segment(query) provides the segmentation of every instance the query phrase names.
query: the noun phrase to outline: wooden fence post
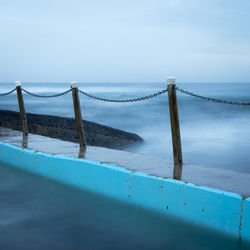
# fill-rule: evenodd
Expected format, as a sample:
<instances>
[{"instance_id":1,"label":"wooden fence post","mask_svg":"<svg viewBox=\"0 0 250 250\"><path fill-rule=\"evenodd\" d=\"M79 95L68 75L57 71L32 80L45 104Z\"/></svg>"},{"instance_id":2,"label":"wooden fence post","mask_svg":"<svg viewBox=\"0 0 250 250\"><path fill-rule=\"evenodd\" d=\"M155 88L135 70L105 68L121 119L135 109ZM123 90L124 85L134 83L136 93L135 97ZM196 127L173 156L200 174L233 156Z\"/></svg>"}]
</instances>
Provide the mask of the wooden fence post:
<instances>
[{"instance_id":1,"label":"wooden fence post","mask_svg":"<svg viewBox=\"0 0 250 250\"><path fill-rule=\"evenodd\" d=\"M81 111L80 103L78 95L78 91L77 82L71 82L71 86L73 99L74 109L77 132L80 146L79 154L79 158L85 158L86 148L87 146L84 132Z\"/></svg>"},{"instance_id":2,"label":"wooden fence post","mask_svg":"<svg viewBox=\"0 0 250 250\"><path fill-rule=\"evenodd\" d=\"M174 161L174 165L173 178L179 180L181 179L182 173L182 164L183 166L182 153L181 140L178 113L177 101L176 92L175 85L176 87L176 78L172 77L168 77L167 80L168 91L169 107L171 125L172 137L173 153Z\"/></svg>"},{"instance_id":3,"label":"wooden fence post","mask_svg":"<svg viewBox=\"0 0 250 250\"><path fill-rule=\"evenodd\" d=\"M22 147L26 148L28 144L28 131L27 120L25 110L23 98L22 93L21 82L19 81L15 81L16 88L18 100L20 115L22 125L23 137L22 143Z\"/></svg>"}]
</instances>

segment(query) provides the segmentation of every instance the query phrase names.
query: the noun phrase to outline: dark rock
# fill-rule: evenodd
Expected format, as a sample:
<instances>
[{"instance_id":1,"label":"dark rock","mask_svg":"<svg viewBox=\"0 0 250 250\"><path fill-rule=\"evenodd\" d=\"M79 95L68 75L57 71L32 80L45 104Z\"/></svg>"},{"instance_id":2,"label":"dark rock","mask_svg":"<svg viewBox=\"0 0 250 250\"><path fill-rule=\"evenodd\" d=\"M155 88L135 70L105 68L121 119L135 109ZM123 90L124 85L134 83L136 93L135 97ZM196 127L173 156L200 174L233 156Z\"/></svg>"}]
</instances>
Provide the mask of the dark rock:
<instances>
[{"instance_id":1,"label":"dark rock","mask_svg":"<svg viewBox=\"0 0 250 250\"><path fill-rule=\"evenodd\" d=\"M47 115L43 115L27 113L28 129L30 133L46 136L72 142L78 142L78 138L76 130L75 121L73 118L66 118L54 116ZM132 144L138 143L144 141L141 137L135 134L116 129L89 121L83 120L84 130L88 146L89 145L94 146L98 146L116 149L121 149ZM0 126L16 130L22 131L20 116L18 112L4 110L0 110Z\"/></svg>"}]
</instances>

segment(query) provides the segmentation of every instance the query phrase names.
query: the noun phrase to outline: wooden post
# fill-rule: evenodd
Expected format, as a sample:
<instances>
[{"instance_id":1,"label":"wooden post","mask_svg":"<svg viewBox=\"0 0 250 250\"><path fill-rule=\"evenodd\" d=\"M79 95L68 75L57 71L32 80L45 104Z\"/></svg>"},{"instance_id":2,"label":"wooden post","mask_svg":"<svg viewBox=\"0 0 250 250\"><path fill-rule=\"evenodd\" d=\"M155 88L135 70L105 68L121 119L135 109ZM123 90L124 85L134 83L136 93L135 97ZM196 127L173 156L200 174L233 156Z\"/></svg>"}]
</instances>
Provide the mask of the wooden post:
<instances>
[{"instance_id":1,"label":"wooden post","mask_svg":"<svg viewBox=\"0 0 250 250\"><path fill-rule=\"evenodd\" d=\"M182 155L181 140L179 123L178 112L177 101L175 85L176 87L176 78L172 77L168 77L167 80L168 91L169 107L171 125L172 137L173 153L174 161L174 165L173 178L179 180L181 179L182 173L182 166L183 164Z\"/></svg>"},{"instance_id":2,"label":"wooden post","mask_svg":"<svg viewBox=\"0 0 250 250\"><path fill-rule=\"evenodd\" d=\"M71 86L73 99L74 109L77 132L80 146L79 154L79 158L85 158L86 148L87 146L84 132L81 111L80 103L78 95L78 91L77 82L71 82Z\"/></svg>"},{"instance_id":3,"label":"wooden post","mask_svg":"<svg viewBox=\"0 0 250 250\"><path fill-rule=\"evenodd\" d=\"M19 107L20 115L22 126L23 134L22 147L26 148L28 144L28 131L27 120L25 110L23 98L22 93L21 82L19 81L17 81L15 82L17 94Z\"/></svg>"}]
</instances>

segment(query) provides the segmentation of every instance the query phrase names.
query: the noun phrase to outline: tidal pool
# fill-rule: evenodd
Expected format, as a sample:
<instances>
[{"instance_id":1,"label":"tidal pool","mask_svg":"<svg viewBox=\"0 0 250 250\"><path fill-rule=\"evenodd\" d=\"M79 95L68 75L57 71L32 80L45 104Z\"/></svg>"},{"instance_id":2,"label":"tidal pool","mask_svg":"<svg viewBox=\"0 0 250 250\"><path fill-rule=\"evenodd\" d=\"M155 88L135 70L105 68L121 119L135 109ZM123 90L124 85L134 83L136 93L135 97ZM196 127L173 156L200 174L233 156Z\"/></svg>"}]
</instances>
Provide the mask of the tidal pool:
<instances>
[{"instance_id":1,"label":"tidal pool","mask_svg":"<svg viewBox=\"0 0 250 250\"><path fill-rule=\"evenodd\" d=\"M192 250L225 249L229 250L234 249L250 249L250 245L245 245L241 242L221 234L185 223L172 218L167 218L162 216L140 208L123 204L115 201L108 198L74 188L3 165L0 168L0 249L22 249L26 250L33 249L39 250L58 249L89 249L93 250L106 249L112 250L127 249L159 249L180 250L185 249Z\"/></svg>"}]
</instances>

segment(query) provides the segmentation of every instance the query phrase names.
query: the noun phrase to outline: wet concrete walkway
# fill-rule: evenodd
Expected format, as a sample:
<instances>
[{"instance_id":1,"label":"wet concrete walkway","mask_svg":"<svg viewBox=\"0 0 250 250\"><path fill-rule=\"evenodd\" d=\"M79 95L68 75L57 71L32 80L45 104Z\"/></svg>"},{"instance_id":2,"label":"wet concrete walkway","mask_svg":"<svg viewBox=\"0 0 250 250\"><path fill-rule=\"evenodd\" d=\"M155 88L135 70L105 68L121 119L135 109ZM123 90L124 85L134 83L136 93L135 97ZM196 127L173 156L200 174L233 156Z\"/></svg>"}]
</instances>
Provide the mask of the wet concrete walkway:
<instances>
[{"instance_id":1,"label":"wet concrete walkway","mask_svg":"<svg viewBox=\"0 0 250 250\"><path fill-rule=\"evenodd\" d=\"M173 167L173 163L164 159L157 158L129 152L90 146L87 148L86 159L97 161L104 163L114 164L125 168L132 171L137 171L160 177L168 178L172 178ZM201 186L205 186L239 194L244 197L250 197L250 174L243 173L217 168L208 167L192 164L184 164L182 181L192 183ZM79 147L77 143L68 142L39 135L29 134L29 139L28 148L33 150L56 155L63 155L71 157L78 157L78 149ZM22 142L22 133L20 132L0 127L0 142L5 142L20 147Z\"/></svg>"}]
</instances>

